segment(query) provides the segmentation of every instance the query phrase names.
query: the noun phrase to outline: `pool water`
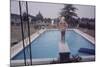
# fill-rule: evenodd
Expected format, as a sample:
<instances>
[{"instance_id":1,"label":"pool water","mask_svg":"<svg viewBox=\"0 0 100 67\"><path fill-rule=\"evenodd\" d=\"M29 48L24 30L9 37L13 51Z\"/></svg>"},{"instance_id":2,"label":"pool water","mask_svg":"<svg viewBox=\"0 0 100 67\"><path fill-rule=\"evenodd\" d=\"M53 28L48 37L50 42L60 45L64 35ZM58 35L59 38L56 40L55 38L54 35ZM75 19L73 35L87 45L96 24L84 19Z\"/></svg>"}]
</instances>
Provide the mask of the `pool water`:
<instances>
[{"instance_id":1,"label":"pool water","mask_svg":"<svg viewBox=\"0 0 100 67\"><path fill-rule=\"evenodd\" d=\"M59 56L59 46L60 38L61 34L60 36L60 31L54 30L50 31L46 31L42 34L35 40L33 41L31 45L32 49L32 58L34 59L49 58L58 58ZM75 32L71 30L70 30L66 32L65 39L65 43L68 43L68 47L69 45L71 55L77 55L75 54L82 55L90 55L88 54L83 54L78 52L78 51L81 47L92 48L90 49L95 49L94 45L81 36ZM23 50L22 51L17 54L17 55L12 58L12 60L24 59ZM30 55L29 52L29 46L28 45L25 49L26 57L28 60Z\"/></svg>"},{"instance_id":2,"label":"pool water","mask_svg":"<svg viewBox=\"0 0 100 67\"><path fill-rule=\"evenodd\" d=\"M46 58L57 58L58 56L59 51L58 53L59 49L58 44L60 40L60 35L59 37L60 33L59 31L47 31L45 32L39 36L36 40L32 42L31 46L32 50L32 58L34 59L39 58L37 59ZM16 59L14 60L19 59L24 59L23 51L22 51L19 53L14 57L11 59ZM29 53L29 46L25 48L26 56L28 59L30 55Z\"/></svg>"}]
</instances>

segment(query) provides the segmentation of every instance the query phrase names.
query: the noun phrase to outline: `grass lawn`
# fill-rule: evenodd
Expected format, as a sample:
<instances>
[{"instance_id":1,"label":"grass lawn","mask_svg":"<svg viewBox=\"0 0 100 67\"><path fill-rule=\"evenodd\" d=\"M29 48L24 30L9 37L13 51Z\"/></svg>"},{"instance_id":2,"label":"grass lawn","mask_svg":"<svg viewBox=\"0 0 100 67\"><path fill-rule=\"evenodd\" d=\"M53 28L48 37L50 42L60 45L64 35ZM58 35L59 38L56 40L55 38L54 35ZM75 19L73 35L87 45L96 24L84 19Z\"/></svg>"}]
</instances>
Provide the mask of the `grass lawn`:
<instances>
[{"instance_id":1,"label":"grass lawn","mask_svg":"<svg viewBox=\"0 0 100 67\"><path fill-rule=\"evenodd\" d=\"M11 25L11 46L17 43L22 40L22 35L21 32L22 34L21 29L21 25ZM31 35L37 31L39 30L34 29L34 27L31 23L30 28L30 35ZM24 24L24 37L26 38L28 35L27 31L28 32L27 26L26 28Z\"/></svg>"}]
</instances>

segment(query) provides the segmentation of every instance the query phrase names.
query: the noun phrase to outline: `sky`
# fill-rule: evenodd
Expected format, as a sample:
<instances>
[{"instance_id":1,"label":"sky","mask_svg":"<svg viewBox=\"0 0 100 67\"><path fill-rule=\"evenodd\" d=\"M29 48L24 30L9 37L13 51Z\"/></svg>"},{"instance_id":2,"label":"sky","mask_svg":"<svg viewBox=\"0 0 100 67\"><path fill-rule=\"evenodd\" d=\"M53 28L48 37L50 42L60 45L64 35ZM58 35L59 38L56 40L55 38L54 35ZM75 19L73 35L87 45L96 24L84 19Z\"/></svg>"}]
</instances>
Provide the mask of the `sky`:
<instances>
[{"instance_id":1,"label":"sky","mask_svg":"<svg viewBox=\"0 0 100 67\"><path fill-rule=\"evenodd\" d=\"M28 10L29 8L28 12L29 14L35 16L40 12L42 12L40 13L44 16L42 17L53 18L58 18L56 17L60 16L61 9L64 8L64 4L58 4L52 3L48 3L34 2L30 2L32 1L28 2ZM81 17L90 18L95 18L95 6L85 5L72 5L78 9L77 11L76 9L76 12L78 16L78 17L83 18ZM11 13L18 14L19 14L19 3L16 1L11 1ZM22 7L22 12L25 12L26 8L25 10L25 4L26 6L25 2L21 2L23 9Z\"/></svg>"}]
</instances>

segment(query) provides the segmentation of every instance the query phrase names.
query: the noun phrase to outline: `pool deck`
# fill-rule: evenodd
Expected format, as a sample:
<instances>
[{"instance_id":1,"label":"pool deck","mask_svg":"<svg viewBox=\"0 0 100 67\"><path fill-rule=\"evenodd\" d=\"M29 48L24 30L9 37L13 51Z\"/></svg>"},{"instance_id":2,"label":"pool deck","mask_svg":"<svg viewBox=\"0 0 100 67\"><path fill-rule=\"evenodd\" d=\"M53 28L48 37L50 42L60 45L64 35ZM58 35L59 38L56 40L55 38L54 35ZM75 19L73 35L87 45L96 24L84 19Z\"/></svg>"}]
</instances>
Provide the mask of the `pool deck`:
<instances>
[{"instance_id":1,"label":"pool deck","mask_svg":"<svg viewBox=\"0 0 100 67\"><path fill-rule=\"evenodd\" d=\"M94 61L95 60L95 56L93 55L89 56L81 56L82 60L81 61L83 62L86 61L84 62L88 61L86 62L90 61Z\"/></svg>"},{"instance_id":2,"label":"pool deck","mask_svg":"<svg viewBox=\"0 0 100 67\"><path fill-rule=\"evenodd\" d=\"M10 49L11 53L9 54L11 54L11 58L15 56L17 54L23 49L23 44L22 46L23 42L24 41L20 41L20 42L16 44L12 47ZM30 37L31 39L31 43L33 41L40 35L45 31L47 30L45 29L41 29L40 31L36 32L36 33L31 35ZM29 45L29 38L28 37L24 39L25 45L25 47Z\"/></svg>"},{"instance_id":3,"label":"pool deck","mask_svg":"<svg viewBox=\"0 0 100 67\"><path fill-rule=\"evenodd\" d=\"M43 59L39 58L41 59L32 59L32 63L33 65L44 64L49 64L53 62L53 61L57 61L59 59L57 58L41 58ZM11 62L11 66L20 66L18 65L22 66L20 65L25 65L24 60L12 60ZM30 65L30 59L26 59L26 64L29 65Z\"/></svg>"}]
</instances>

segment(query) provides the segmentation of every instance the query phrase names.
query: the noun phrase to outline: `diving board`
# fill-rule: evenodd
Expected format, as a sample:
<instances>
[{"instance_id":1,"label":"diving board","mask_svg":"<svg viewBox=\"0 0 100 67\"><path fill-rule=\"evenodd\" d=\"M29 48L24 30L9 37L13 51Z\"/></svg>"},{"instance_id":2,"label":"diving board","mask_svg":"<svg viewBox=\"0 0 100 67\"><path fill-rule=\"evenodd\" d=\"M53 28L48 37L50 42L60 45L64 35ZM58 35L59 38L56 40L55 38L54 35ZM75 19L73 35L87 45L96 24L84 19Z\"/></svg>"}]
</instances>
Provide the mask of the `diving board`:
<instances>
[{"instance_id":1,"label":"diving board","mask_svg":"<svg viewBox=\"0 0 100 67\"><path fill-rule=\"evenodd\" d=\"M68 62L70 58L70 52L67 42L65 46L65 43L61 42L59 44L59 55L60 59L59 57L60 61L60 62L65 63L63 62Z\"/></svg>"},{"instance_id":2,"label":"diving board","mask_svg":"<svg viewBox=\"0 0 100 67\"><path fill-rule=\"evenodd\" d=\"M62 53L66 52L70 52L69 48L67 43L66 42L67 45L66 45L62 42L60 42L59 45L59 52Z\"/></svg>"}]
</instances>

